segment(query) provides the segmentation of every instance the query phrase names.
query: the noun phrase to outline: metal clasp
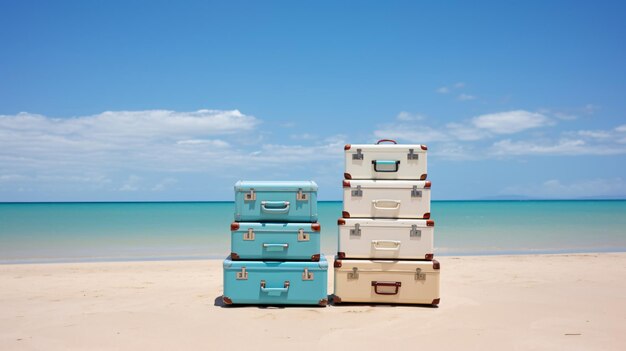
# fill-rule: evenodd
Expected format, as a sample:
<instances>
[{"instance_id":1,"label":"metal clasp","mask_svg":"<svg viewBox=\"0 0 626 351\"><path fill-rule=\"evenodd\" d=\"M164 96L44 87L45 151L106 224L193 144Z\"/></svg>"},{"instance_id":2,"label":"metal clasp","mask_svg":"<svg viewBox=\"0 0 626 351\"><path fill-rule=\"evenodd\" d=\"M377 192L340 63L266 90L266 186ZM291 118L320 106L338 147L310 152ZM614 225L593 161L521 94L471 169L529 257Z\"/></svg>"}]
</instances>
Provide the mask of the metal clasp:
<instances>
[{"instance_id":1,"label":"metal clasp","mask_svg":"<svg viewBox=\"0 0 626 351\"><path fill-rule=\"evenodd\" d=\"M352 272L348 272L347 277L349 279L358 279L359 277L358 269L357 267L353 267L352 270Z\"/></svg>"},{"instance_id":2,"label":"metal clasp","mask_svg":"<svg viewBox=\"0 0 626 351\"><path fill-rule=\"evenodd\" d=\"M300 187L296 196L297 201L308 201L308 194L304 193Z\"/></svg>"},{"instance_id":3,"label":"metal clasp","mask_svg":"<svg viewBox=\"0 0 626 351\"><path fill-rule=\"evenodd\" d=\"M361 197L363 196L363 192L361 188L361 185L357 185L356 189L351 191L351 195L357 197Z\"/></svg>"},{"instance_id":4,"label":"metal clasp","mask_svg":"<svg viewBox=\"0 0 626 351\"><path fill-rule=\"evenodd\" d=\"M417 160L419 157L419 155L415 153L414 154L414 149L409 149L409 153L407 155L407 159L410 160Z\"/></svg>"},{"instance_id":5,"label":"metal clasp","mask_svg":"<svg viewBox=\"0 0 626 351\"><path fill-rule=\"evenodd\" d=\"M426 274L421 272L421 268L416 268L416 271L415 280L425 280L426 276Z\"/></svg>"},{"instance_id":6,"label":"metal clasp","mask_svg":"<svg viewBox=\"0 0 626 351\"><path fill-rule=\"evenodd\" d=\"M352 154L352 159L355 160L363 160L363 158L362 149L357 149L355 154Z\"/></svg>"},{"instance_id":7,"label":"metal clasp","mask_svg":"<svg viewBox=\"0 0 626 351\"><path fill-rule=\"evenodd\" d=\"M422 197L422 191L420 190L416 190L418 189L416 185L414 185L411 191L411 197Z\"/></svg>"},{"instance_id":8,"label":"metal clasp","mask_svg":"<svg viewBox=\"0 0 626 351\"><path fill-rule=\"evenodd\" d=\"M410 233L410 237L420 237L421 239L421 230L419 230L417 229L417 225L413 224L411 227Z\"/></svg>"},{"instance_id":9,"label":"metal clasp","mask_svg":"<svg viewBox=\"0 0 626 351\"><path fill-rule=\"evenodd\" d=\"M250 189L249 192L244 195L244 201L255 201L256 199L256 194L254 190L255 189Z\"/></svg>"},{"instance_id":10,"label":"metal clasp","mask_svg":"<svg viewBox=\"0 0 626 351\"><path fill-rule=\"evenodd\" d=\"M306 281L315 279L314 278L314 276L313 272L309 272L308 268L305 268L303 273L302 274L302 280Z\"/></svg>"},{"instance_id":11,"label":"metal clasp","mask_svg":"<svg viewBox=\"0 0 626 351\"><path fill-rule=\"evenodd\" d=\"M248 231L244 233L243 234L243 240L248 241L256 240L255 239L255 234L253 229L252 228L248 228Z\"/></svg>"},{"instance_id":12,"label":"metal clasp","mask_svg":"<svg viewBox=\"0 0 626 351\"><path fill-rule=\"evenodd\" d=\"M350 229L350 236L361 236L361 232L360 225L359 223L356 223L354 229Z\"/></svg>"},{"instance_id":13,"label":"metal clasp","mask_svg":"<svg viewBox=\"0 0 626 351\"><path fill-rule=\"evenodd\" d=\"M309 241L310 239L310 234L303 231L305 230L301 228L298 231L298 236L297 240L300 241Z\"/></svg>"},{"instance_id":14,"label":"metal clasp","mask_svg":"<svg viewBox=\"0 0 626 351\"><path fill-rule=\"evenodd\" d=\"M246 267L242 267L240 272L236 272L236 279L239 280L247 280L248 278L248 272L246 271Z\"/></svg>"}]
</instances>

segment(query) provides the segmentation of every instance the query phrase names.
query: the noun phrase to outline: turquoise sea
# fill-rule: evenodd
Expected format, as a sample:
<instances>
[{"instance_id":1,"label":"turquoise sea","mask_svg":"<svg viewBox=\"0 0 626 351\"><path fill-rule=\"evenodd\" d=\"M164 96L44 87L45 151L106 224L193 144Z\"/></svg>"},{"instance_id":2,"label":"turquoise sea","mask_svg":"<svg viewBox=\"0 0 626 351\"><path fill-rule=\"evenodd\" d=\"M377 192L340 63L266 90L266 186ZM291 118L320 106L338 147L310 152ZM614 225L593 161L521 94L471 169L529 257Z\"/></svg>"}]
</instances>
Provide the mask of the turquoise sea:
<instances>
[{"instance_id":1,"label":"turquoise sea","mask_svg":"<svg viewBox=\"0 0 626 351\"><path fill-rule=\"evenodd\" d=\"M152 260L202 258L223 258L229 253L230 225L233 219L234 202L164 202L160 203L0 203L0 263L35 262L60 262L114 260ZM588 201L432 201L432 217L435 221L435 255L456 255L626 251L626 200ZM319 202L319 212L322 229L323 253L332 254L336 251L337 239L336 219L341 216L342 202Z\"/></svg>"}]
</instances>

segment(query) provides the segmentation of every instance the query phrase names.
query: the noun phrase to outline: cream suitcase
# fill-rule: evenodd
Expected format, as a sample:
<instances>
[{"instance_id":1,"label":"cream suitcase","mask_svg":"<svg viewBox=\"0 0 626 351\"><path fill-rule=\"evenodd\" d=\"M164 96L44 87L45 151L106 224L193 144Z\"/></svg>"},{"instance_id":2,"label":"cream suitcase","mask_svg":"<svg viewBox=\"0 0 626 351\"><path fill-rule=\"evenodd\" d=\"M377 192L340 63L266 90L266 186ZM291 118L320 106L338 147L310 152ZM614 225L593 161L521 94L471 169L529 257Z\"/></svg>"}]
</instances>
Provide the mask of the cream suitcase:
<instances>
[{"instance_id":1,"label":"cream suitcase","mask_svg":"<svg viewBox=\"0 0 626 351\"><path fill-rule=\"evenodd\" d=\"M424 219L430 219L430 193L431 181L384 180L343 180L343 199L344 209L342 217L347 218L391 218Z\"/></svg>"},{"instance_id":2,"label":"cream suitcase","mask_svg":"<svg viewBox=\"0 0 626 351\"><path fill-rule=\"evenodd\" d=\"M427 149L426 145L412 144L397 145L395 141L391 140L381 140L375 145L362 144L358 145L345 145L345 168L344 179L383 179L406 180L425 180L427 177ZM394 143L392 144L379 144L386 141Z\"/></svg>"},{"instance_id":3,"label":"cream suitcase","mask_svg":"<svg viewBox=\"0 0 626 351\"><path fill-rule=\"evenodd\" d=\"M337 257L342 258L402 259L420 259L433 260L433 243L434 221L430 220L386 219L340 218L338 222L339 234Z\"/></svg>"},{"instance_id":4,"label":"cream suitcase","mask_svg":"<svg viewBox=\"0 0 626 351\"><path fill-rule=\"evenodd\" d=\"M351 302L384 303L427 304L436 305L440 303L440 266L438 261L400 261L378 260L360 260L340 259L336 258L334 265L334 303Z\"/></svg>"}]
</instances>

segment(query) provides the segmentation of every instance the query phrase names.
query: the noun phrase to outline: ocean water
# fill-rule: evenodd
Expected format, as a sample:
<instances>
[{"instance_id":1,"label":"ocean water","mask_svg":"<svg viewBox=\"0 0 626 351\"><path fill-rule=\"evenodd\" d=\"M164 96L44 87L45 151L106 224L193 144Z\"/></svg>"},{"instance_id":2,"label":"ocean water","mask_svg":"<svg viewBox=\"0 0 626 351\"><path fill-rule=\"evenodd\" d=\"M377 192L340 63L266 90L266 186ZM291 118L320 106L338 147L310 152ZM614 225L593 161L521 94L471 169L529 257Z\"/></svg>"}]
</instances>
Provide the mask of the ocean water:
<instances>
[{"instance_id":1,"label":"ocean water","mask_svg":"<svg viewBox=\"0 0 626 351\"><path fill-rule=\"evenodd\" d=\"M230 225L233 219L234 202L167 202L163 203L0 203L0 263L97 261L102 260L154 260L200 258L223 258L229 253ZM626 251L626 201L613 200L609 201L433 201L431 211L435 224L435 255L464 255ZM342 202L319 202L318 208L322 232L322 252L328 254L335 254L337 243L337 218L341 216Z\"/></svg>"}]
</instances>

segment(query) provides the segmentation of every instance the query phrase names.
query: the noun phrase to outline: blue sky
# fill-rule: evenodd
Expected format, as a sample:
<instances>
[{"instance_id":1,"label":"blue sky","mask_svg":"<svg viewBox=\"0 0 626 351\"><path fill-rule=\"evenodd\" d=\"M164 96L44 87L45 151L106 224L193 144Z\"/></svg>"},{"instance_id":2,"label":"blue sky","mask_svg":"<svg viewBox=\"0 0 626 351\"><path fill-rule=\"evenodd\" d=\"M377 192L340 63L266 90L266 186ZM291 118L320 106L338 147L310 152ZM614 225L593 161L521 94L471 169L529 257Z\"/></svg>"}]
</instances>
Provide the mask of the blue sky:
<instances>
[{"instance_id":1,"label":"blue sky","mask_svg":"<svg viewBox=\"0 0 626 351\"><path fill-rule=\"evenodd\" d=\"M344 143L371 143L382 137L429 145L429 173L435 199L474 199L508 197L553 198L626 197L626 27L623 20L626 7L622 2L511 1L507 2L360 1L356 2L285 2L61 1L54 2L4 1L0 3L0 201L83 201L232 200L232 184L239 179L313 179L319 183L321 200L340 200Z\"/></svg>"}]
</instances>

